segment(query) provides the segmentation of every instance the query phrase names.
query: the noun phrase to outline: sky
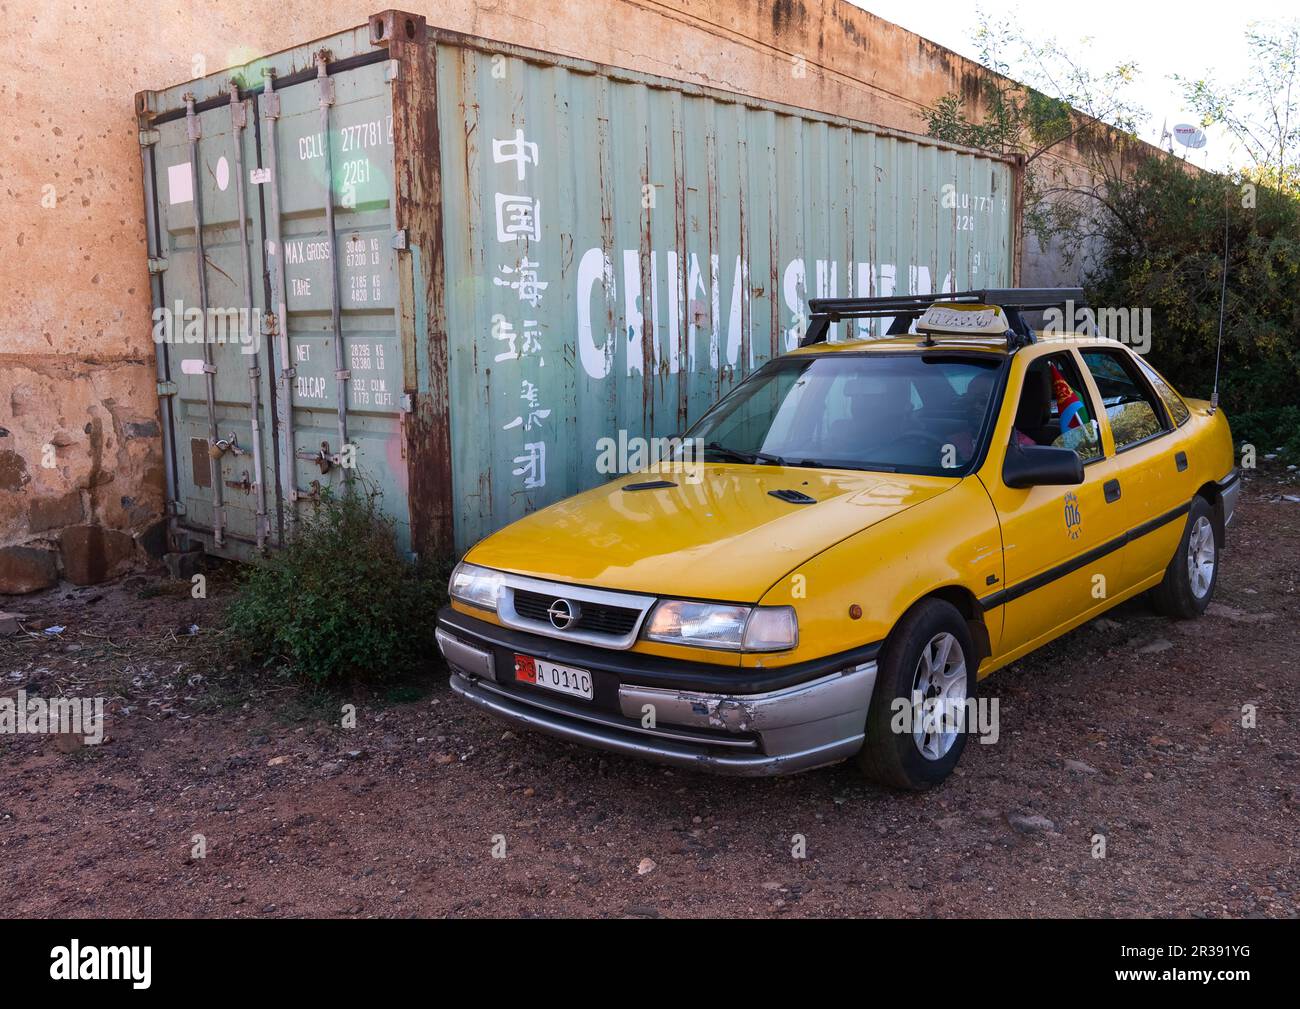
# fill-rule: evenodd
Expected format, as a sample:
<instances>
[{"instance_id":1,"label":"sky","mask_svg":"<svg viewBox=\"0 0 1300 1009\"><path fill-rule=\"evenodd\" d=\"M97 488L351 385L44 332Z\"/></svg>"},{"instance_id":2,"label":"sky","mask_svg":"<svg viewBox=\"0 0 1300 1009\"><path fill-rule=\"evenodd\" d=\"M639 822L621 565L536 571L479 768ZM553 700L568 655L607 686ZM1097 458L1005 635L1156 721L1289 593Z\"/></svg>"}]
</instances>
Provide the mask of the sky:
<instances>
[{"instance_id":1,"label":"sky","mask_svg":"<svg viewBox=\"0 0 1300 1009\"><path fill-rule=\"evenodd\" d=\"M979 10L999 18L1012 14L1028 35L1036 40L1090 37L1089 55L1098 73L1129 59L1138 63L1140 74L1132 95L1149 113L1140 138L1158 144L1163 124L1196 123L1195 117L1185 108L1178 85L1170 79L1174 73L1193 78L1209 76L1223 84L1231 84L1247 76L1250 56L1243 37L1249 23L1300 17L1300 5L1293 0L1234 0L1230 3L1190 0L1174 3L1145 0L1090 0L1085 4L991 0L922 0L849 0L856 5L972 59L979 57L973 41ZM1204 149L1190 152L1175 144L1175 150L1202 166L1217 169L1241 166L1246 159L1221 130L1206 130L1209 141Z\"/></svg>"}]
</instances>

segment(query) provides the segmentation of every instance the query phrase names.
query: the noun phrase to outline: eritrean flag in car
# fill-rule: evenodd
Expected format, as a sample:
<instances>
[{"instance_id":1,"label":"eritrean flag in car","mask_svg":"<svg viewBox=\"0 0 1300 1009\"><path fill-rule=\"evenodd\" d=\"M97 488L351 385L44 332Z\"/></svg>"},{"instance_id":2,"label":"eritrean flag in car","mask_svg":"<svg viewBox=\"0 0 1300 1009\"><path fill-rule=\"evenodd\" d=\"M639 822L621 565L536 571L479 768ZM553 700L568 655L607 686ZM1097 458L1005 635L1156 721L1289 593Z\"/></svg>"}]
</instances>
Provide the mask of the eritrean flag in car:
<instances>
[{"instance_id":1,"label":"eritrean flag in car","mask_svg":"<svg viewBox=\"0 0 1300 1009\"><path fill-rule=\"evenodd\" d=\"M1058 405L1060 429L1064 433L1073 428L1081 428L1087 425L1090 421L1087 411L1078 394L1074 391L1054 364L1050 364L1054 393Z\"/></svg>"}]
</instances>

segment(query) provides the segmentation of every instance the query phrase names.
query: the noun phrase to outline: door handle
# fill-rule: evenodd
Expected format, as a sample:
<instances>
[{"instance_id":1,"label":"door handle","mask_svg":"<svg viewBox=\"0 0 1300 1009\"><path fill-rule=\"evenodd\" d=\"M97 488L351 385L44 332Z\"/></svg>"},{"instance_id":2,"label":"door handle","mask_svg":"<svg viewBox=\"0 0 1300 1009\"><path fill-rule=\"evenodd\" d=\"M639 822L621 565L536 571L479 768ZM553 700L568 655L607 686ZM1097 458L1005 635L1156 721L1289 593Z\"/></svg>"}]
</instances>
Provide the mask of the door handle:
<instances>
[{"instance_id":1,"label":"door handle","mask_svg":"<svg viewBox=\"0 0 1300 1009\"><path fill-rule=\"evenodd\" d=\"M1103 486L1104 495L1107 503L1112 503L1120 499L1121 495L1121 487L1118 479L1113 479L1106 482Z\"/></svg>"},{"instance_id":2,"label":"door handle","mask_svg":"<svg viewBox=\"0 0 1300 1009\"><path fill-rule=\"evenodd\" d=\"M1188 467L1188 461L1186 453L1182 451L1180 451L1175 454L1175 461L1178 472L1184 472Z\"/></svg>"}]
</instances>

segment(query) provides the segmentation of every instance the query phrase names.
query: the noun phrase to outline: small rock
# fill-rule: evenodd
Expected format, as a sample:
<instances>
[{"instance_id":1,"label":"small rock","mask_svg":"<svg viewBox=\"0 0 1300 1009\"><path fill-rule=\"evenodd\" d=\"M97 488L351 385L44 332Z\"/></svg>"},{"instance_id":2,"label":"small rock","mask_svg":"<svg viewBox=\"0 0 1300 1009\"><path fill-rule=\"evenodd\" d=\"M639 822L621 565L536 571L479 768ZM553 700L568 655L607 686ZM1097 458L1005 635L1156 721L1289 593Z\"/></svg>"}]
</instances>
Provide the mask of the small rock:
<instances>
[{"instance_id":1,"label":"small rock","mask_svg":"<svg viewBox=\"0 0 1300 1009\"><path fill-rule=\"evenodd\" d=\"M291 759L291 757L287 755L272 757L266 765L272 767L281 766L288 763Z\"/></svg>"},{"instance_id":2,"label":"small rock","mask_svg":"<svg viewBox=\"0 0 1300 1009\"><path fill-rule=\"evenodd\" d=\"M1071 759L1067 759L1064 763L1065 769L1074 773L1085 774L1089 775L1098 773L1097 769L1086 763L1081 761Z\"/></svg>"},{"instance_id":3,"label":"small rock","mask_svg":"<svg viewBox=\"0 0 1300 1009\"><path fill-rule=\"evenodd\" d=\"M1224 618L1234 622L1243 623L1258 623L1272 621L1276 615L1272 613L1251 613L1220 603L1214 602L1207 605L1206 612L1211 615Z\"/></svg>"},{"instance_id":4,"label":"small rock","mask_svg":"<svg viewBox=\"0 0 1300 1009\"><path fill-rule=\"evenodd\" d=\"M659 913L656 908L646 905L631 905L626 909L626 914L630 916L649 918L659 918Z\"/></svg>"},{"instance_id":5,"label":"small rock","mask_svg":"<svg viewBox=\"0 0 1300 1009\"><path fill-rule=\"evenodd\" d=\"M319 769L320 773L324 776L331 777L336 776L344 771L345 765L342 761L330 761L321 765Z\"/></svg>"},{"instance_id":6,"label":"small rock","mask_svg":"<svg viewBox=\"0 0 1300 1009\"><path fill-rule=\"evenodd\" d=\"M0 611L0 635L8 635L16 633L21 629L20 624L29 618L23 613L4 611Z\"/></svg>"},{"instance_id":7,"label":"small rock","mask_svg":"<svg viewBox=\"0 0 1300 1009\"><path fill-rule=\"evenodd\" d=\"M456 758L452 755L439 753L434 755L433 759L436 765L445 766L454 763Z\"/></svg>"},{"instance_id":8,"label":"small rock","mask_svg":"<svg viewBox=\"0 0 1300 1009\"><path fill-rule=\"evenodd\" d=\"M1162 652L1173 647L1172 643L1166 639L1158 639L1138 649L1138 654L1153 654Z\"/></svg>"},{"instance_id":9,"label":"small rock","mask_svg":"<svg viewBox=\"0 0 1300 1009\"><path fill-rule=\"evenodd\" d=\"M657 868L657 864L651 859L647 857L642 859L638 864L637 871L637 875L645 875L653 871Z\"/></svg>"},{"instance_id":10,"label":"small rock","mask_svg":"<svg viewBox=\"0 0 1300 1009\"><path fill-rule=\"evenodd\" d=\"M1011 827L1021 833L1029 834L1055 831L1055 824L1049 819L1037 814L1030 814L1012 813L1007 815L1007 820Z\"/></svg>"},{"instance_id":11,"label":"small rock","mask_svg":"<svg viewBox=\"0 0 1300 1009\"><path fill-rule=\"evenodd\" d=\"M1113 619L1103 617L1093 620L1091 624L1092 629L1099 631L1109 631L1118 629L1122 626L1121 623Z\"/></svg>"}]
</instances>

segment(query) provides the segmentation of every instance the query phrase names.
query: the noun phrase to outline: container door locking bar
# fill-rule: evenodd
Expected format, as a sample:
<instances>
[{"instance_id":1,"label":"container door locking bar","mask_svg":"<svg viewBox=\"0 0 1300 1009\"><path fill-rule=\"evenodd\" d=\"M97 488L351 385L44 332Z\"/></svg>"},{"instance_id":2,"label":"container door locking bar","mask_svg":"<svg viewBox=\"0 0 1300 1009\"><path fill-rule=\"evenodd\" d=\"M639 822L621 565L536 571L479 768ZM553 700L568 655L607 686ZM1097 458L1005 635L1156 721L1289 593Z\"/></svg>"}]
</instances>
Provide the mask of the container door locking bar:
<instances>
[{"instance_id":1,"label":"container door locking bar","mask_svg":"<svg viewBox=\"0 0 1300 1009\"><path fill-rule=\"evenodd\" d=\"M187 133L189 145L191 188L193 193L193 205L196 265L203 327L203 352L209 447L214 449L218 441L216 410L215 379L216 367L212 358L212 345L209 338L209 311L203 222L201 181L198 168L201 131L195 110L195 95L191 92L185 94ZM224 507L219 452L214 456L210 450L209 459L213 514L212 521L214 546L224 545Z\"/></svg>"}]
</instances>

